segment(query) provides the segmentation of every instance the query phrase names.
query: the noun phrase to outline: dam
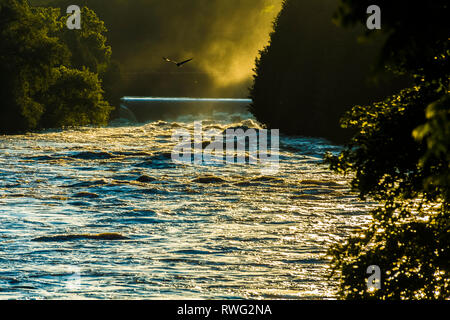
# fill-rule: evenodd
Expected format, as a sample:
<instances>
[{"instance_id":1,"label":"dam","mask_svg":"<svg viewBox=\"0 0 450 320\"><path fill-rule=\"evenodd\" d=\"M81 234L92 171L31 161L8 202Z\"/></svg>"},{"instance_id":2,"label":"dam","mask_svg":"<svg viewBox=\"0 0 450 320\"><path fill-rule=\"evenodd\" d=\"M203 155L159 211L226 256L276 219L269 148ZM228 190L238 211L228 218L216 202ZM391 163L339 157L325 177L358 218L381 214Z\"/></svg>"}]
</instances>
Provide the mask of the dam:
<instances>
[{"instance_id":1,"label":"dam","mask_svg":"<svg viewBox=\"0 0 450 320\"><path fill-rule=\"evenodd\" d=\"M160 120L174 120L181 116L211 116L218 113L237 114L246 113L248 106L253 100L241 98L240 99L232 98L203 98L181 97L126 97L121 98L121 114L126 114L130 115L131 112L136 121L141 123Z\"/></svg>"}]
</instances>

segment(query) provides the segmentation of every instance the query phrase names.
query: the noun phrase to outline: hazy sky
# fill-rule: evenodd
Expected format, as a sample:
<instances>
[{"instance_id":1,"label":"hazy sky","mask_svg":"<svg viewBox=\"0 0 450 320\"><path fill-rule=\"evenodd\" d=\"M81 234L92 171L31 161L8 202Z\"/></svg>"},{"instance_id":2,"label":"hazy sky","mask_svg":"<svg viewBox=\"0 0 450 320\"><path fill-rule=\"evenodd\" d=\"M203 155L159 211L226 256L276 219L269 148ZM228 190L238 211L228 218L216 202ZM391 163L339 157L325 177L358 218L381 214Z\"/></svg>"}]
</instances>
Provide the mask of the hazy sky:
<instances>
[{"instance_id":1,"label":"hazy sky","mask_svg":"<svg viewBox=\"0 0 450 320\"><path fill-rule=\"evenodd\" d=\"M145 12L138 18L146 21L137 21L135 26L120 26L130 34L135 34L137 39L126 48L121 47L117 54L126 66L126 72L151 72L160 73L156 78L169 82L167 86L180 85L206 95L247 95L247 88L251 83L252 70L258 53L267 43L274 19L281 7L281 0L198 0L184 1L140 0L148 4L149 12ZM169 64L162 63L162 55L177 60L195 58L192 62L179 69ZM117 32L115 25L110 30Z\"/></svg>"},{"instance_id":2,"label":"hazy sky","mask_svg":"<svg viewBox=\"0 0 450 320\"><path fill-rule=\"evenodd\" d=\"M136 94L163 95L209 95L248 96L247 88L251 85L254 63L259 51L267 44L272 27L272 23L281 8L282 0L104 0L31 0L30 3L53 3L65 8L70 4L87 5L94 10L104 20L109 31L108 38L113 50L114 57L121 62L125 77L130 83L130 88ZM175 66L162 62L163 55L175 60L194 58L192 62L180 69Z\"/></svg>"},{"instance_id":3,"label":"hazy sky","mask_svg":"<svg viewBox=\"0 0 450 320\"><path fill-rule=\"evenodd\" d=\"M170 1L148 1L152 12L147 18L155 19L150 30L135 30L143 36L136 45L140 50L126 54L130 69L145 69L170 70L161 66L161 56L168 56L174 59L182 59L194 57L194 61L190 66L201 72L206 72L212 76L217 85L222 86L233 84L247 80L251 75L254 62L259 50L263 48L267 42L273 19L279 11L281 0L248 0L244 1L230 0L210 0L176 1L181 3L177 5L169 5Z\"/></svg>"},{"instance_id":4,"label":"hazy sky","mask_svg":"<svg viewBox=\"0 0 450 320\"><path fill-rule=\"evenodd\" d=\"M95 11L106 24L109 31L107 35L109 43L113 50L113 58L120 61L126 85L122 95L158 96L225 97L247 97L251 86L254 64L259 51L267 45L274 20L281 8L282 0L91 0L33 0L32 3L53 2L65 10L70 5L75 3L80 6L86 5ZM321 65L333 62L333 67L349 66L349 59L335 54L329 56L329 43L337 43L334 34L328 31L337 29L331 22L332 14L339 0L310 0L300 2L305 9L299 14L298 25L293 27L293 41L297 41L301 34L305 46L312 48L302 57L298 57L303 61L314 61L315 73L329 73L329 68ZM357 50L355 36L342 29L340 33L345 34L342 44ZM167 57L179 61L191 58L195 59L181 68L163 61L162 57Z\"/></svg>"}]
</instances>

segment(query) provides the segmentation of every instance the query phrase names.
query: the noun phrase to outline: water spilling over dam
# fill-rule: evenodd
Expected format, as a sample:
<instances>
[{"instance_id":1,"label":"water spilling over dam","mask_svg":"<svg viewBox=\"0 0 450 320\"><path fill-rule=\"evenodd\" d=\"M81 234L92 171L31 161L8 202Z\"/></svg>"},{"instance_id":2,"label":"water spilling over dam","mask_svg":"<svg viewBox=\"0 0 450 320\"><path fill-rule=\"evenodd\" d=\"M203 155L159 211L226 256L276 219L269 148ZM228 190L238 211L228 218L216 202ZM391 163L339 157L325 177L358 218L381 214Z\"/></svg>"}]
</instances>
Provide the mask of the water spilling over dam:
<instances>
[{"instance_id":1,"label":"water spilling over dam","mask_svg":"<svg viewBox=\"0 0 450 320\"><path fill-rule=\"evenodd\" d=\"M135 120L142 123L147 121L168 120L173 120L181 116L211 116L217 113L240 114L246 113L246 108L253 101L249 99L217 98L203 98L181 97L124 97L121 99L122 103L123 115L128 118L131 112Z\"/></svg>"}]
</instances>

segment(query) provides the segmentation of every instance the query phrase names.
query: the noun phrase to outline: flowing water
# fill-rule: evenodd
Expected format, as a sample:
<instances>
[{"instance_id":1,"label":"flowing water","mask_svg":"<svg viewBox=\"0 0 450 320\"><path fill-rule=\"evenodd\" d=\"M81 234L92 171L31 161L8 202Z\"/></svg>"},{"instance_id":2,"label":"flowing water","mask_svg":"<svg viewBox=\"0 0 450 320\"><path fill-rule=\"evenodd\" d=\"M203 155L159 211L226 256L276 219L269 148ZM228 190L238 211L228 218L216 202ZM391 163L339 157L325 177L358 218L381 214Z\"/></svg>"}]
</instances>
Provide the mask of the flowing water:
<instances>
[{"instance_id":1,"label":"flowing water","mask_svg":"<svg viewBox=\"0 0 450 320\"><path fill-rule=\"evenodd\" d=\"M285 137L280 138L280 172L274 176L262 176L257 165L242 164L190 165L173 163L170 155L174 145L171 138L173 130L181 128L192 130L195 118L186 117L171 121L159 121L141 125L113 125L106 128L86 128L11 136L0 136L0 299L223 299L240 298L273 299L335 298L335 284L326 279L330 272L326 252L330 245L345 238L351 231L367 223L369 210L374 204L359 201L349 190L348 180L332 173L321 163L324 151L338 152L339 148L320 139ZM223 130L232 126L258 127L256 123L244 114L217 114L202 122L205 130L212 128ZM86 237L103 233L115 233L108 236Z\"/></svg>"}]
</instances>

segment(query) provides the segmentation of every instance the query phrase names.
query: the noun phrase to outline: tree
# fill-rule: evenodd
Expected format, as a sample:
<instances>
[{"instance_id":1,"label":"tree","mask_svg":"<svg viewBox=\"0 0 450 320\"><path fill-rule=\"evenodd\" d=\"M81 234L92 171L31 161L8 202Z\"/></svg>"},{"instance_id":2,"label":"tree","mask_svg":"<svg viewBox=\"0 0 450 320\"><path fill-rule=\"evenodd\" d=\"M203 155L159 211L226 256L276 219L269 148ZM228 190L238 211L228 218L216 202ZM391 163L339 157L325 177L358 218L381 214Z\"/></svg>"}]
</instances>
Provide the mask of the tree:
<instances>
[{"instance_id":1,"label":"tree","mask_svg":"<svg viewBox=\"0 0 450 320\"><path fill-rule=\"evenodd\" d=\"M65 20L61 17L59 9L39 7L32 8L26 0L0 0L0 97L2 104L0 111L0 133L13 133L66 125L105 124L111 108L103 99L103 92L100 79L95 74L105 72L109 64L110 47L106 46L105 29L94 13L87 9L83 9L86 14L85 21L86 29L79 34L68 34L65 27ZM80 101L86 104L81 108ZM63 89L62 84L68 86Z\"/></svg>"},{"instance_id":2,"label":"tree","mask_svg":"<svg viewBox=\"0 0 450 320\"><path fill-rule=\"evenodd\" d=\"M96 125L106 125L109 117L109 112L113 109L109 105L103 98L103 91L101 87L101 83L98 79L98 75L84 68L82 70L72 69L62 66L53 70L54 74L52 83L42 98L46 106L42 119L42 127L62 127L73 126Z\"/></svg>"},{"instance_id":3,"label":"tree","mask_svg":"<svg viewBox=\"0 0 450 320\"><path fill-rule=\"evenodd\" d=\"M249 109L257 119L271 128L277 128L288 134L324 137L336 142L345 142L351 135L352 131L340 129L339 118L356 103L365 104L375 99L381 99L389 95L395 88L399 89L404 82L394 82L388 74L379 71L378 83L369 79L374 78L376 57L382 43L381 38L374 42L358 43L356 37L362 29L360 26L349 32L332 23L333 12L338 7L338 0L321 0L307 1L285 0L281 11L274 23L274 30L270 37L269 45L260 52L260 56L256 61L254 83L250 90L250 96L253 102Z\"/></svg>"},{"instance_id":4,"label":"tree","mask_svg":"<svg viewBox=\"0 0 450 320\"><path fill-rule=\"evenodd\" d=\"M0 97L1 101L0 132L15 132L35 129L39 127L39 123L46 106L36 100L36 95L40 92L47 90L51 79L52 69L55 65L68 62L69 52L56 36L52 36L58 29L57 17L59 11L52 9L38 9L34 12L24 0L0 0Z\"/></svg>"},{"instance_id":5,"label":"tree","mask_svg":"<svg viewBox=\"0 0 450 320\"><path fill-rule=\"evenodd\" d=\"M378 0L377 5L381 8L382 16L382 27L380 31L366 30L365 35L368 39L376 37L380 32L386 36L379 58L380 67L387 67L399 73L408 73L418 78L425 77L432 79L448 77L449 71L447 55L449 30L448 17L449 2L445 0L437 0L424 2L413 2L406 0L391 1L387 0ZM340 5L334 16L335 22L344 27L350 27L360 24L365 25L367 17L366 10L374 2L367 0L341 0Z\"/></svg>"},{"instance_id":6,"label":"tree","mask_svg":"<svg viewBox=\"0 0 450 320\"><path fill-rule=\"evenodd\" d=\"M84 67L95 73L100 74L105 73L109 65L112 51L111 47L107 45L107 40L105 34L107 30L103 21L100 20L94 11L86 7L81 8L82 26L80 30L74 31L67 28L62 28L60 31L60 38L67 46L71 54L70 66L77 69L81 69ZM69 15L65 15L60 18L61 23L65 24Z\"/></svg>"},{"instance_id":7,"label":"tree","mask_svg":"<svg viewBox=\"0 0 450 320\"><path fill-rule=\"evenodd\" d=\"M426 151L418 163L421 168L432 168L436 169L424 180L424 187L428 190L441 190L442 196L446 203L450 203L450 166L449 168L450 159L450 95L446 94L439 100L429 105L425 111L427 121L422 125L416 128L413 132L414 138L418 141L426 143Z\"/></svg>"},{"instance_id":8,"label":"tree","mask_svg":"<svg viewBox=\"0 0 450 320\"><path fill-rule=\"evenodd\" d=\"M120 86L123 85L121 75L121 71L119 63L111 59L112 49L107 43L106 32L108 31L103 21L99 19L96 13L87 7L81 7L82 28L75 32L66 28L62 29L60 35L61 40L66 44L71 54L70 66L77 69L81 70L85 68L94 73L98 74L98 77L102 84L103 94L106 100L111 104L116 105L120 103L121 93ZM66 23L68 16L61 16L61 23Z\"/></svg>"},{"instance_id":9,"label":"tree","mask_svg":"<svg viewBox=\"0 0 450 320\"><path fill-rule=\"evenodd\" d=\"M334 268L340 282L340 294L342 298L415 299L448 299L450 295L450 239L449 174L450 166L449 145L450 111L449 96L449 60L450 48L448 40L448 4L439 1L424 3L379 1L383 14L383 26L381 31L388 36L380 54L380 64L403 74L410 74L415 80L415 85L396 94L383 101L364 106L356 106L342 119L342 125L354 128L357 133L339 156L327 155L327 161L336 172L353 174L352 186L363 197L369 196L381 202L381 206L372 212L372 221L361 233L350 237L346 243L334 246L330 251ZM365 23L365 10L371 3L367 1L342 0L335 18L344 25ZM366 270L369 265L378 265L383 272L381 289L368 292L365 281ZM369 30L365 35L369 38L374 34ZM415 25L420 19L420 26Z\"/></svg>"}]
</instances>

